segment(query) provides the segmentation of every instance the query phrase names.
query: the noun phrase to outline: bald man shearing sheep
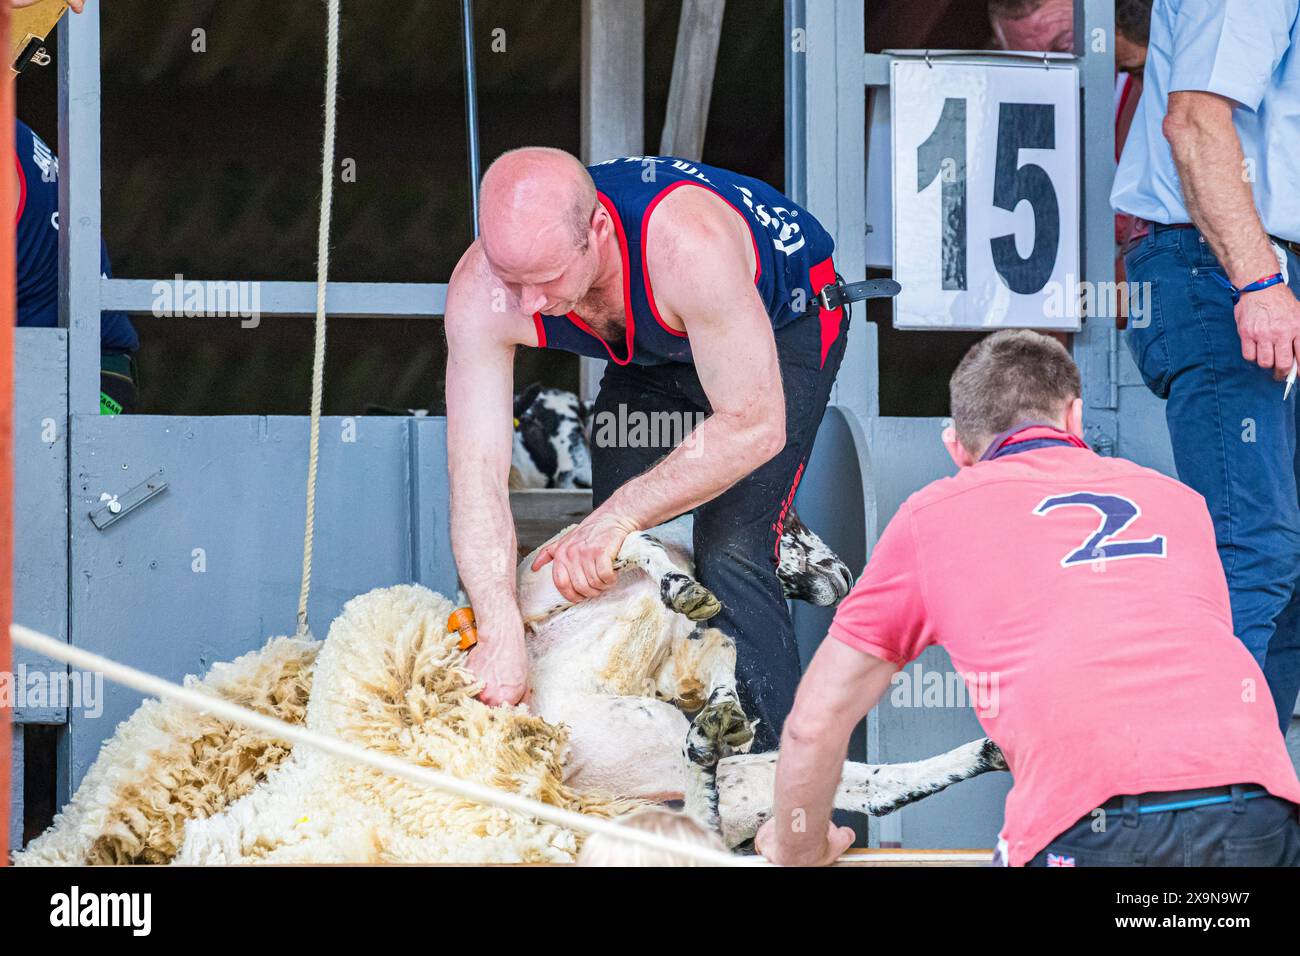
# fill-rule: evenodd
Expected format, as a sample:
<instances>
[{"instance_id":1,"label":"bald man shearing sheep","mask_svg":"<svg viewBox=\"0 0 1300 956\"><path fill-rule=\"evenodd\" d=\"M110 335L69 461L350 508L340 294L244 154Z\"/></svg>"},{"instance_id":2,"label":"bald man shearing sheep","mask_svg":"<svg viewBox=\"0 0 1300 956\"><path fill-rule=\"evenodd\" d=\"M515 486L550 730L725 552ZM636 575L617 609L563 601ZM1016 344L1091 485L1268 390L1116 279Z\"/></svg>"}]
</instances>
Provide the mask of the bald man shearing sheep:
<instances>
[{"instance_id":1,"label":"bald man shearing sheep","mask_svg":"<svg viewBox=\"0 0 1300 956\"><path fill-rule=\"evenodd\" d=\"M736 640L741 697L749 716L760 720L755 750L775 748L800 675L799 656L776 568L780 531L813 444L845 348L847 318L831 258L833 239L812 215L765 183L721 169L667 157L628 157L586 168L564 151L529 147L504 154L488 169L481 187L480 236L465 252L451 278L446 311L448 435L453 544L460 576L477 615L479 642L468 662L483 683L482 699L492 704L517 702L527 694L527 659L515 588L516 541L508 497L514 352L517 346L557 349L608 360L595 407L595 421L632 423L629 429L594 429L592 453L594 511L537 557L534 570L551 562L555 586L571 602L594 596L615 583L613 561L625 536L693 511L696 576L724 606L711 623ZM637 422L685 422L695 431L675 445L653 440L666 429L635 429Z\"/></svg>"}]
</instances>

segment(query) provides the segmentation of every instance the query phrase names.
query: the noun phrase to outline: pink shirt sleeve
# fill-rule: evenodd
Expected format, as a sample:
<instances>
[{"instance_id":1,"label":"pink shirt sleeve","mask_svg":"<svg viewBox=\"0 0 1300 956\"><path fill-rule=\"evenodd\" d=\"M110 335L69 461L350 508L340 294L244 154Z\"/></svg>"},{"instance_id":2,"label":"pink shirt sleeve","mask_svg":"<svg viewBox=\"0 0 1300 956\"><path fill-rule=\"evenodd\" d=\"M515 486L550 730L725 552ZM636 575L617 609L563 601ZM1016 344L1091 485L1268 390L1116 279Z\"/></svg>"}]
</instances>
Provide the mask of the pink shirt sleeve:
<instances>
[{"instance_id":1,"label":"pink shirt sleeve","mask_svg":"<svg viewBox=\"0 0 1300 956\"><path fill-rule=\"evenodd\" d=\"M862 574L848 596L841 602L829 629L830 636L854 648L902 667L936 641L927 619L917 563L910 508L905 503L881 536Z\"/></svg>"}]
</instances>

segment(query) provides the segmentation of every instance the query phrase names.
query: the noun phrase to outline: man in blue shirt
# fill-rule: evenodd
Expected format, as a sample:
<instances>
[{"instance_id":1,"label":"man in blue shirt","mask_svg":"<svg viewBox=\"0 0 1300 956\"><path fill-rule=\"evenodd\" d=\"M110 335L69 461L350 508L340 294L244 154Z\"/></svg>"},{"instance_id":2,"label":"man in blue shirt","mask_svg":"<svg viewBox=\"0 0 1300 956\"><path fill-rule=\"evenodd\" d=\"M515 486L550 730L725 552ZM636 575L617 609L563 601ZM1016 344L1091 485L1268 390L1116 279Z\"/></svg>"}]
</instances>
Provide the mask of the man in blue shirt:
<instances>
[{"instance_id":1,"label":"man in blue shirt","mask_svg":"<svg viewBox=\"0 0 1300 956\"><path fill-rule=\"evenodd\" d=\"M1300 689L1300 505L1297 490L1297 425L1294 390L1283 384L1300 351L1300 305L1293 290L1300 288L1300 64L1300 0L1155 0L1143 94L1117 172L1111 201L1116 210L1144 219L1147 229L1126 253L1128 280L1139 285L1126 338L1148 387L1167 402L1167 416L1179 477L1204 495L1215 522L1217 542L1230 589L1235 632L1263 667L1285 732Z\"/></svg>"},{"instance_id":2,"label":"man in blue shirt","mask_svg":"<svg viewBox=\"0 0 1300 956\"><path fill-rule=\"evenodd\" d=\"M17 121L15 133L17 196L16 224L17 322L18 327L56 327L58 323L58 161L49 146L22 121ZM107 311L101 314L101 412L114 413L133 410L136 400L135 354L139 346L138 336L125 312ZM106 248L101 248L101 270L106 277L111 274Z\"/></svg>"}]
</instances>

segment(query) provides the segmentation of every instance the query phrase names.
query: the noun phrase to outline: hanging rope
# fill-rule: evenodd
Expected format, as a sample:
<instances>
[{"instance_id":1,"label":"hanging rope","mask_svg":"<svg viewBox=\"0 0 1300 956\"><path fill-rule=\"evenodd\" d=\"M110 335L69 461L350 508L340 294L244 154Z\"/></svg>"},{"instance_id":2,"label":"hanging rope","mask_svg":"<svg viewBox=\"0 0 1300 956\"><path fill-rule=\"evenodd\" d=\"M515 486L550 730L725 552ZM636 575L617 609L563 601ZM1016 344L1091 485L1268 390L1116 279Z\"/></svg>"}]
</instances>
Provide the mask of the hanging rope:
<instances>
[{"instance_id":1,"label":"hanging rope","mask_svg":"<svg viewBox=\"0 0 1300 956\"><path fill-rule=\"evenodd\" d=\"M323 389L326 325L326 299L329 264L329 242L333 189L339 48L340 0L327 0L327 55L324 111L325 117L322 156L322 184L318 233L316 308L310 420L309 455L306 496L306 512L301 586L297 616L297 634L302 637L309 633L308 605L311 583L320 422Z\"/></svg>"}]
</instances>

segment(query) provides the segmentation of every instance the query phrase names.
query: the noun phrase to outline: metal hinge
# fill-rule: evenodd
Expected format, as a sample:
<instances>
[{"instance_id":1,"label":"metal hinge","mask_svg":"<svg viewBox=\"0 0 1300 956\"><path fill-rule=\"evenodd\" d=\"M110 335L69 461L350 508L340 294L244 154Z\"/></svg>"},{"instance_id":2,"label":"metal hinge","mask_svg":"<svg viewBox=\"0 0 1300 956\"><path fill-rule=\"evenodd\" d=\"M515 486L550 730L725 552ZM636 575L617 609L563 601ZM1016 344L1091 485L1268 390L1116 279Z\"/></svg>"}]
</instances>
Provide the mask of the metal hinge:
<instances>
[{"instance_id":1,"label":"metal hinge","mask_svg":"<svg viewBox=\"0 0 1300 956\"><path fill-rule=\"evenodd\" d=\"M99 530L103 530L160 493L167 488L167 484L163 479L163 470L161 469L144 481L119 495L103 492L100 497L101 506L88 513L91 521Z\"/></svg>"}]
</instances>

